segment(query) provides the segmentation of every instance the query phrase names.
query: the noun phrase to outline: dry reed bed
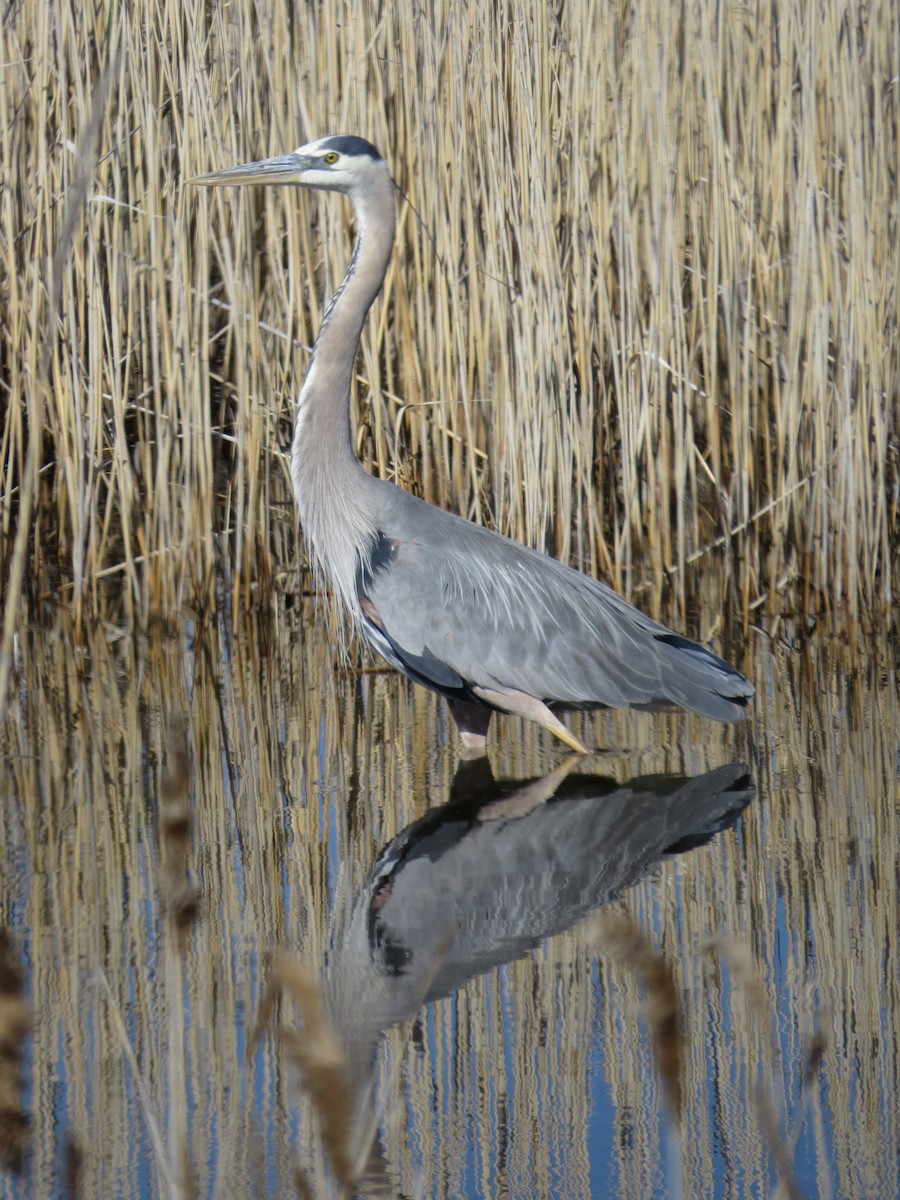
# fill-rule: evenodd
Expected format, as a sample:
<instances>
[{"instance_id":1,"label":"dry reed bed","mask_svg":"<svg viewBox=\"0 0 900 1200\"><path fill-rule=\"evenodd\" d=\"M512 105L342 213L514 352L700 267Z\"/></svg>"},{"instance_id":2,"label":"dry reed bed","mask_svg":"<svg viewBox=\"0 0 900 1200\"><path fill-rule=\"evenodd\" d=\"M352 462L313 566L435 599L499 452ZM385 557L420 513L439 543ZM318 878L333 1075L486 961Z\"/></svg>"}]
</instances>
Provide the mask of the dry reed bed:
<instances>
[{"instance_id":1,"label":"dry reed bed","mask_svg":"<svg viewBox=\"0 0 900 1200\"><path fill-rule=\"evenodd\" d=\"M78 627L87 611L143 625L189 601L202 613L214 607L223 567L240 605L299 561L284 457L295 394L323 303L349 256L348 214L341 203L283 193L200 195L184 179L208 168L281 151L324 131L359 131L380 145L419 216L401 205L398 250L359 358L360 451L370 465L426 495L609 577L652 607L691 600L693 565L712 556L725 562L730 610L745 616L757 604L872 614L891 604L897 555L898 213L900 9L764 2L753 11L714 4L536 5L349 6L330 0L306 7L159 1L148 7L40 3L11 5L0 22L0 223L0 578L6 591L0 681L5 677L23 594L71 598Z\"/></svg>"},{"instance_id":2,"label":"dry reed bed","mask_svg":"<svg viewBox=\"0 0 900 1200\"><path fill-rule=\"evenodd\" d=\"M394 676L335 676L327 646L306 634L313 613L277 604L273 616L281 652L268 651L269 615L230 644L196 625L135 643L91 629L79 664L70 613L20 641L20 686L0 730L0 910L25 954L33 1009L31 1193L52 1196L62 1171L60 1140L68 1133L79 1150L81 1195L121 1195L121 1181L152 1176L159 1191L184 1168L204 1195L289 1193L296 1155L317 1195L328 1195L325 1156L281 1044L267 1039L249 1068L243 1056L273 949L288 944L315 973L322 973L334 889L351 896L379 848L448 793L452 756L441 748L444 714L435 699ZM683 1121L689 1146L685 1195L704 1192L726 1131L736 1196L764 1190L771 1166L767 1141L753 1115L757 1079L771 1085L773 1112L801 1116L800 1079L813 1032L822 1025L827 1099L814 1088L806 1120L820 1181L836 1173L834 1195L887 1198L896 1170L890 1126L900 1105L896 852L900 839L896 766L898 711L891 662L818 646L803 654L761 645L757 662L760 796L733 834L661 870L627 894L623 907L671 965L684 1007ZM428 1011L421 1038L402 1027L387 1034L380 1088L384 1152L408 1194L494 1193L498 1170L505 1172L511 1194L550 1194L562 1176L569 1195L591 1195L592 1050L596 1033L615 1117L608 1168L624 1195L652 1192L663 1152L657 1136L663 1104L643 1023L641 990L631 970L606 956L596 966L589 934L575 930ZM642 754L604 760L597 769L619 777L670 770L701 771L735 756L728 731L689 721L655 739ZM747 944L764 971L769 1023L704 944L718 934ZM191 828L189 848L158 847L161 799L183 802L185 779L171 720L187 719ZM516 777L543 772L542 738L510 721L494 743L496 773ZM183 941L166 929L185 869L200 892L199 917ZM622 745L645 741L645 719L614 715L603 729ZM127 1047L147 1090L139 1099ZM468 1175L473 1128L477 1139L474 1182ZM3 1178L0 1197L16 1196L15 1184ZM769 1048L777 1027L781 1059Z\"/></svg>"}]
</instances>

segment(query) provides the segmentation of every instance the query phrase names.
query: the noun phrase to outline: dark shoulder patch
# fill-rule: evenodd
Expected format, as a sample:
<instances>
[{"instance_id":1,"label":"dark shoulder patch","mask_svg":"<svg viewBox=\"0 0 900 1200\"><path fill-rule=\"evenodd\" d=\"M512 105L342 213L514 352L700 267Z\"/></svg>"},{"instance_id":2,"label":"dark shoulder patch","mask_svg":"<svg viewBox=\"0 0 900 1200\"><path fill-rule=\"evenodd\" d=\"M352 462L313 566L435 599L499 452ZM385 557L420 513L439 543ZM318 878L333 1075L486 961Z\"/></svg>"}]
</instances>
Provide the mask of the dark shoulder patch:
<instances>
[{"instance_id":1,"label":"dark shoulder patch","mask_svg":"<svg viewBox=\"0 0 900 1200\"><path fill-rule=\"evenodd\" d=\"M379 530L365 555L360 559L357 571L357 589L359 594L364 594L370 586L375 577L389 567L394 549L394 543L384 532Z\"/></svg>"},{"instance_id":2,"label":"dark shoulder patch","mask_svg":"<svg viewBox=\"0 0 900 1200\"><path fill-rule=\"evenodd\" d=\"M322 148L351 156L364 156L380 162L382 157L376 148L369 141L354 135L339 135L328 138L321 143Z\"/></svg>"}]
</instances>

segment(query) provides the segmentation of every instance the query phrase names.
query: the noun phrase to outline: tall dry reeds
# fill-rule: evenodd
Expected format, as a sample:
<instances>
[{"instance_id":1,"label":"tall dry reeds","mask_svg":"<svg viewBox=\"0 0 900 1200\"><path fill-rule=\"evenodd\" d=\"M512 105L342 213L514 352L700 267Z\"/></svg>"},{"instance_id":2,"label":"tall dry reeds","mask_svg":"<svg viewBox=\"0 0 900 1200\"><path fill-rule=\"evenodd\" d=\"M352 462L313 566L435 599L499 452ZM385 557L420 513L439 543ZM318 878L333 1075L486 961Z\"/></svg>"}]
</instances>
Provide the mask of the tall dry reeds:
<instances>
[{"instance_id":1,"label":"tall dry reeds","mask_svg":"<svg viewBox=\"0 0 900 1200\"><path fill-rule=\"evenodd\" d=\"M284 192L202 195L183 182L203 170L280 151L327 131L358 131L377 142L416 211L401 204L398 248L358 359L359 450L372 469L644 595L647 607L690 606L697 567L721 562L727 607L745 619L756 606L878 615L894 600L898 545L898 212L900 9L768 1L749 9L696 0L690 4L458 5L234 4L58 5L45 1L7 6L0 24L0 221L0 577L5 594L0 685L25 601L51 596L85 612L141 625L186 603L213 609L224 572L236 603L247 604L299 561L285 459L295 395L323 305L349 256L350 225L344 203Z\"/></svg>"}]
</instances>

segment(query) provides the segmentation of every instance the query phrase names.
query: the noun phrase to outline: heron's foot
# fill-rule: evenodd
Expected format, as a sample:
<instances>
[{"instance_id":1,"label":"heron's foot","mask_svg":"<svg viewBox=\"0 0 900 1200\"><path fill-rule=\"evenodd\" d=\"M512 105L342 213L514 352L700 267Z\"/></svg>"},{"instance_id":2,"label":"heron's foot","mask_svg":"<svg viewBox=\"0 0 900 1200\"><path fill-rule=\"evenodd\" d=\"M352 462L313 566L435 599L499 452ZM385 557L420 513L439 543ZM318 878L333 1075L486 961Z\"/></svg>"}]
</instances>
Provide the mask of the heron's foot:
<instances>
[{"instance_id":1,"label":"heron's foot","mask_svg":"<svg viewBox=\"0 0 900 1200\"><path fill-rule=\"evenodd\" d=\"M542 701L521 691L500 691L473 686L472 690L478 697L494 707L511 714L521 716L534 722L547 729L562 742L579 754L588 755L594 753L568 729Z\"/></svg>"}]
</instances>

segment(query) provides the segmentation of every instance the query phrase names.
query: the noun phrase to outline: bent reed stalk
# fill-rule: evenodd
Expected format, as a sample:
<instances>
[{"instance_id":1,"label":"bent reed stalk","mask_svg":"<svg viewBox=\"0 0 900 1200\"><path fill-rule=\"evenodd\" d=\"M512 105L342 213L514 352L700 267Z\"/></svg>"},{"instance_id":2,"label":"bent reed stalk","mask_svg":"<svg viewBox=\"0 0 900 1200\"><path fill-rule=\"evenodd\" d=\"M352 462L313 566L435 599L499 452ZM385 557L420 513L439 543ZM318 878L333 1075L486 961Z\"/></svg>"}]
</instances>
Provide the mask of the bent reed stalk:
<instances>
[{"instance_id":1,"label":"bent reed stalk","mask_svg":"<svg viewBox=\"0 0 900 1200\"><path fill-rule=\"evenodd\" d=\"M325 132L356 132L376 142L415 209L401 209L398 246L357 364L358 446L367 466L438 502L610 580L649 610L691 607L698 568L716 562L727 609L747 621L755 610L838 612L850 622L891 612L898 556L898 209L900 10L887 4L849 15L844 4L762 3L753 15L699 0L687 6L639 0L626 13L585 0L564 9L477 4L467 14L441 0L427 14L404 3L347 11L339 4L210 7L193 1L76 9L43 2L12 7L0 25L0 152L5 180L0 199L0 577L15 615L2 640L6 666L25 597L71 602L76 611L140 626L185 604L213 609L224 571L236 604L249 605L299 559L285 458L295 398L324 302L350 255L349 213L291 193L203 196L182 187L191 174L282 151ZM65 246L67 204L86 164L91 180ZM90 106L110 62L116 75L93 138ZM18 521L28 518L26 552L10 585ZM49 294L53 263L63 263L57 296Z\"/></svg>"}]
</instances>

